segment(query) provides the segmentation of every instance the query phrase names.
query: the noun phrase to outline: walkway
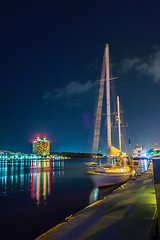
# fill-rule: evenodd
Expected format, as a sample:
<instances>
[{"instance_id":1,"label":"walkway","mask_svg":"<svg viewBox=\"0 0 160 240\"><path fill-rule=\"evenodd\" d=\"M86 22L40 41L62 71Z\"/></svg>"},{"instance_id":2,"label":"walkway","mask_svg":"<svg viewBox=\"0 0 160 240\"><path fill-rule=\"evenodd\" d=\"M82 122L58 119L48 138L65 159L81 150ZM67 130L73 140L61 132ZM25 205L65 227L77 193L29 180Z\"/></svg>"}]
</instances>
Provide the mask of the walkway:
<instances>
[{"instance_id":1,"label":"walkway","mask_svg":"<svg viewBox=\"0 0 160 240\"><path fill-rule=\"evenodd\" d=\"M97 202L91 205L79 212L68 220L67 222L64 222L54 227L36 239L39 240L81 240L85 239L90 240L99 240L103 239L112 240L146 240L150 238L150 235L153 229L156 213L156 200L154 187L153 180L153 172L152 165L148 171L139 176L135 179L123 185L122 187L111 194L104 199Z\"/></svg>"}]
</instances>

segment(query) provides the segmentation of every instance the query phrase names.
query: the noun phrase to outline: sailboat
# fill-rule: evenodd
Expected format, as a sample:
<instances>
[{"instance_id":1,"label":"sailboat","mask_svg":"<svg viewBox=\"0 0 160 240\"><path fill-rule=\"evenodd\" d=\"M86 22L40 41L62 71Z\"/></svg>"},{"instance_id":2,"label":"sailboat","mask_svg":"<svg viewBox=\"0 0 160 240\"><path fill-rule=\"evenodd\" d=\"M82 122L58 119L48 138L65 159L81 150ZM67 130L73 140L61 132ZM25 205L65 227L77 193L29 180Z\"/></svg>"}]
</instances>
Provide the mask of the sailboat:
<instances>
[{"instance_id":1,"label":"sailboat","mask_svg":"<svg viewBox=\"0 0 160 240\"><path fill-rule=\"evenodd\" d=\"M126 153L122 152L121 143L121 124L120 115L119 96L117 96L117 113L116 122L118 123L119 145L119 149L111 145L111 124L110 101L110 80L114 78L110 78L109 67L109 44L106 44L104 57L101 77L98 103L96 115L96 120L94 134L93 150L91 151L94 153L98 152L99 137L100 133L100 128L102 111L102 107L104 88L104 84L106 81L106 92L107 114L107 134L108 146L107 150L108 154L107 158L116 160L120 163L124 162L123 163L123 165L119 166L113 165L110 167L95 167L94 169L87 172L91 177L94 183L97 187L103 187L116 184L120 184L125 182L129 180L134 174L134 170L129 167L126 163Z\"/></svg>"}]
</instances>

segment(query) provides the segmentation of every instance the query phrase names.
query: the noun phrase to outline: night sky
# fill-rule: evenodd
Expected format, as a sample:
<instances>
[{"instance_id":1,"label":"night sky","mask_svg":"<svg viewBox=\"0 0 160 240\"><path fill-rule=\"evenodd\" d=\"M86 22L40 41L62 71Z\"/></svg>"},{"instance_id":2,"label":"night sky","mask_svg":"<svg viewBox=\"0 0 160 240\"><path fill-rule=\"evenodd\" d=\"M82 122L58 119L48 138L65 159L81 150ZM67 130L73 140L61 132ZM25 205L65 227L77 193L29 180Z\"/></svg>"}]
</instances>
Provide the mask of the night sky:
<instances>
[{"instance_id":1,"label":"night sky","mask_svg":"<svg viewBox=\"0 0 160 240\"><path fill-rule=\"evenodd\" d=\"M100 78L105 42L110 44L110 58L112 65L112 76L119 76L118 80L114 80L114 85L124 111L125 119L128 124L128 136L131 140L132 148L139 143L148 149L154 147L156 142L160 148L160 113L159 109L160 99L160 1L138 0L103 0L59 1L49 0L45 1L15 0L1 1L0 7L1 51L1 60L0 77L1 81L0 94L0 107L1 111L0 124L0 149L27 153L31 151L31 141L38 133L42 138L45 134L51 141L51 151L91 152L93 140L94 122L94 116L98 93L98 86L97 82ZM104 143L100 149L103 153L105 149Z\"/></svg>"}]
</instances>

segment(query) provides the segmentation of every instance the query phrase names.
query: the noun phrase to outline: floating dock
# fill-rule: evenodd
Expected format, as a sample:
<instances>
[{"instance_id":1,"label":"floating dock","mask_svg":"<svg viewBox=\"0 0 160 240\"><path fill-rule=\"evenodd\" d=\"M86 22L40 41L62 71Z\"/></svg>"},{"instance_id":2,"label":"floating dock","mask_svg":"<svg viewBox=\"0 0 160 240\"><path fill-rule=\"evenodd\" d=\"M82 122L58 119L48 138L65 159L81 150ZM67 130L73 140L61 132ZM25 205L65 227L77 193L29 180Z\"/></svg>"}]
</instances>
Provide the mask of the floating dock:
<instances>
[{"instance_id":1,"label":"floating dock","mask_svg":"<svg viewBox=\"0 0 160 240\"><path fill-rule=\"evenodd\" d=\"M153 168L151 164L148 171L143 173L120 187L120 188L109 195L102 200L96 202L90 205L73 216L71 216L61 223L40 236L35 240L81 240L85 239L90 240L99 240L103 239L112 240L143 240L152 239L157 219L157 211L156 198L153 179Z\"/></svg>"}]
</instances>

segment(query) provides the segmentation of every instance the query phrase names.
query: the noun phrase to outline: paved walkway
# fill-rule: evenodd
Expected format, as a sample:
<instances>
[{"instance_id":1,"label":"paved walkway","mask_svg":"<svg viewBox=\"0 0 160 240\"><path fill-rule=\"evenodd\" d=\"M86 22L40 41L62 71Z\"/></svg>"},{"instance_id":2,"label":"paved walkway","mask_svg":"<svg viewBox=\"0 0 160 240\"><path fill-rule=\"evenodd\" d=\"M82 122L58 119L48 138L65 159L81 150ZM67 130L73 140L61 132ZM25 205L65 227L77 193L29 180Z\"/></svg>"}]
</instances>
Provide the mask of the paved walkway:
<instances>
[{"instance_id":1,"label":"paved walkway","mask_svg":"<svg viewBox=\"0 0 160 240\"><path fill-rule=\"evenodd\" d=\"M150 235L153 227L156 213L156 200L154 187L153 180L152 165L148 171L144 173L140 176L124 185L119 189L108 196L104 199L97 202L89 206L78 213L69 219L69 221L60 224L54 227L36 239L39 240L84 240L82 239L91 240L99 240L103 239L112 240L145 240L150 239Z\"/></svg>"}]
</instances>

